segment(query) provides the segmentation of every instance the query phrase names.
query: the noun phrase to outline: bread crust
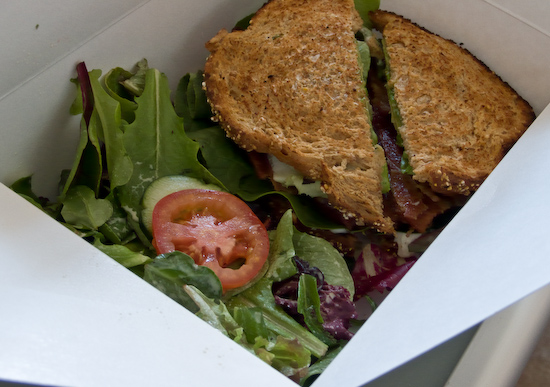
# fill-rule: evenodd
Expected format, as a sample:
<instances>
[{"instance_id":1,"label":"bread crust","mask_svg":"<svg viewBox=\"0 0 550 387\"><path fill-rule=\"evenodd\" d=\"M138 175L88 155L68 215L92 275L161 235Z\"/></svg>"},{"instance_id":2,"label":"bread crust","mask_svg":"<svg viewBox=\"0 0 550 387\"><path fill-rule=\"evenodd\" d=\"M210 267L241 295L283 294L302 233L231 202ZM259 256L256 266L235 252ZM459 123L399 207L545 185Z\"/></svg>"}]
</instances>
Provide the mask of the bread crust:
<instances>
[{"instance_id":1,"label":"bread crust","mask_svg":"<svg viewBox=\"0 0 550 387\"><path fill-rule=\"evenodd\" d=\"M281 161L292 166L309 179L320 180L331 204L358 223L373 226L381 232L394 232L391 220L383 216L381 177L385 161L383 152L375 150L370 133L371 129L367 111L368 97L362 80L354 34L362 25L362 20L355 9L353 0L272 0L264 5L252 18L249 28L244 31L221 31L206 44L210 54L205 66L205 90L215 116L230 138L245 150L272 154Z\"/></svg>"},{"instance_id":2,"label":"bread crust","mask_svg":"<svg viewBox=\"0 0 550 387\"><path fill-rule=\"evenodd\" d=\"M388 57L391 76L387 85L394 90L396 102L401 116L402 126L397 128L401 136L417 181L429 183L434 191L445 194L469 194L475 191L535 118L532 107L506 83L468 51L451 41L436 35L400 16L386 11L371 12L371 18L376 28L382 32Z\"/></svg>"}]
</instances>

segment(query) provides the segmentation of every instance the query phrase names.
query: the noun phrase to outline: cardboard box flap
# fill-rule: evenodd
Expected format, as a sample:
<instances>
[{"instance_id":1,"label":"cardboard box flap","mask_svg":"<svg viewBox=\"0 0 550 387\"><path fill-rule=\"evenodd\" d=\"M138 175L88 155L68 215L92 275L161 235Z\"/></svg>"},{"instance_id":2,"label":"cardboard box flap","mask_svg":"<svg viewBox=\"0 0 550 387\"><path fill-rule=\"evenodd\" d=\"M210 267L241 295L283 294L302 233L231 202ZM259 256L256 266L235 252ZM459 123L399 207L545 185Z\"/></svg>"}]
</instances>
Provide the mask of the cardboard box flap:
<instances>
[{"instance_id":1,"label":"cardboard box flap","mask_svg":"<svg viewBox=\"0 0 550 387\"><path fill-rule=\"evenodd\" d=\"M176 386L255 385L260 379L262 386L284 387L296 385L287 378L176 303L27 202L0 184L0 246L2 246L0 284L2 318L0 322L0 342L4 350L0 352L0 379L59 386Z\"/></svg>"}]
</instances>

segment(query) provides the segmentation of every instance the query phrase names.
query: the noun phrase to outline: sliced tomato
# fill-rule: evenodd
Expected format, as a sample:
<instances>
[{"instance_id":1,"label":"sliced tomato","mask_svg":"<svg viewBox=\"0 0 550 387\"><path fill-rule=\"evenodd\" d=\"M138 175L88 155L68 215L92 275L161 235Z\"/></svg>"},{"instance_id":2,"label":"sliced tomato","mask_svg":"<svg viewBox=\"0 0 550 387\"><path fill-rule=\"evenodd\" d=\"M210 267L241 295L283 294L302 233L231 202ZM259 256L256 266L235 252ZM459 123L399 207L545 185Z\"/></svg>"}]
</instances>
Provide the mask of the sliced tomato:
<instances>
[{"instance_id":1,"label":"sliced tomato","mask_svg":"<svg viewBox=\"0 0 550 387\"><path fill-rule=\"evenodd\" d=\"M162 254L178 250L190 255L198 265L206 266L213 270L221 281L224 291L237 288L245 285L259 274L267 259L269 251L269 240L266 228L246 203L235 196L225 192L200 189L190 189L176 192L165 197L156 204L152 214L153 242L158 254Z\"/></svg>"}]
</instances>

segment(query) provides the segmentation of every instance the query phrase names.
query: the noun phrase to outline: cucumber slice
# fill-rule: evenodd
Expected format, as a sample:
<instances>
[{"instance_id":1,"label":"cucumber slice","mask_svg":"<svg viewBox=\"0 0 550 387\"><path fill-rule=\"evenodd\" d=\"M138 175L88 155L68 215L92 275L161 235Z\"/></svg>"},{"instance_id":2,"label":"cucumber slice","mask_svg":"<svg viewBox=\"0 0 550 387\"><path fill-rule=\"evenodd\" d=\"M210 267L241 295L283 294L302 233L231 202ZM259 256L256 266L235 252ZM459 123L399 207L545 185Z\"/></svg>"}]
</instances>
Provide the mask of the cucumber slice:
<instances>
[{"instance_id":1,"label":"cucumber slice","mask_svg":"<svg viewBox=\"0 0 550 387\"><path fill-rule=\"evenodd\" d=\"M154 181L146 190L143 197L142 202L143 209L141 214L142 222L148 231L152 233L152 215L155 205L164 197L175 192L188 189L205 189L221 191L223 190L217 185L204 183L200 180L191 177L180 175L176 175L172 176L165 176Z\"/></svg>"}]
</instances>

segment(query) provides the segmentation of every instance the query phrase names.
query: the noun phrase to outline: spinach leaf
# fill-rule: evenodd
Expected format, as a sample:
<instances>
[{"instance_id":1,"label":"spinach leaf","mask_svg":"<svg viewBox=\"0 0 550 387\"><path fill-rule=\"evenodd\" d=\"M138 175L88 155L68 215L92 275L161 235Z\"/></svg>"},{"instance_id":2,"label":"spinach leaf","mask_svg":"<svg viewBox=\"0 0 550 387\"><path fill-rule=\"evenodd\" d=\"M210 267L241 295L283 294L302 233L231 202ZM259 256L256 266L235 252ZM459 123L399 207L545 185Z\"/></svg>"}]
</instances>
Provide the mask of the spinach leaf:
<instances>
[{"instance_id":1,"label":"spinach leaf","mask_svg":"<svg viewBox=\"0 0 550 387\"><path fill-rule=\"evenodd\" d=\"M9 188L18 194L32 200L32 202L35 202L38 207L41 208L40 199L34 192L32 189L32 176L28 176L19 179L11 184Z\"/></svg>"},{"instance_id":2,"label":"spinach leaf","mask_svg":"<svg viewBox=\"0 0 550 387\"><path fill-rule=\"evenodd\" d=\"M192 131L188 133L189 137L199 144L200 155L206 168L215 176L219 179L227 191L241 196L244 200L255 199L255 197L249 197L243 189L242 183L244 178L250 178L253 182L249 188L253 193L258 192L264 192L274 190L269 182L257 179L256 174L247 157L246 152L238 147L235 143L228 139L223 129L218 126L210 126L210 127Z\"/></svg>"},{"instance_id":3,"label":"spinach leaf","mask_svg":"<svg viewBox=\"0 0 550 387\"><path fill-rule=\"evenodd\" d=\"M337 250L327 241L321 238L304 233L299 232L295 230L292 237L294 247L297 256L306 261L312 266L317 267L323 273L325 281L329 284L346 288L350 293L352 299L355 291L354 283L345 260Z\"/></svg>"},{"instance_id":4,"label":"spinach leaf","mask_svg":"<svg viewBox=\"0 0 550 387\"><path fill-rule=\"evenodd\" d=\"M170 253L158 256L155 260L145 265L144 279L161 291L194 313L199 311L197 305L184 289L182 285L192 285L199 289L205 296L218 302L222 295L222 286L220 281L211 269L204 266L196 265L192 258L178 250Z\"/></svg>"},{"instance_id":5,"label":"spinach leaf","mask_svg":"<svg viewBox=\"0 0 550 387\"><path fill-rule=\"evenodd\" d=\"M202 87L203 77L203 72L199 70L197 73L189 73L183 76L178 84L177 92L174 101L175 110L177 114L186 120L186 128L188 121L191 121L209 120L212 114L211 111L210 106L207 101L205 93ZM189 133L192 130L186 129Z\"/></svg>"},{"instance_id":6,"label":"spinach leaf","mask_svg":"<svg viewBox=\"0 0 550 387\"><path fill-rule=\"evenodd\" d=\"M301 259L308 262L310 266L317 267L323 273L325 281L329 284L337 286L342 286L348 290L353 298L354 290L354 283L346 263L344 259L338 251L327 241L321 238L305 233L299 231L293 226L292 219L292 210L287 210L280 220L276 230L270 232L270 250L269 261L270 265L265 277L275 280L273 282L281 281L297 273L293 257L297 256Z\"/></svg>"},{"instance_id":7,"label":"spinach leaf","mask_svg":"<svg viewBox=\"0 0 550 387\"><path fill-rule=\"evenodd\" d=\"M28 176L19 179L10 185L9 188L29 202L49 215L55 219L58 219L61 207L61 205L57 202L51 202L46 198L42 197L38 197L34 192L32 188L32 176Z\"/></svg>"},{"instance_id":8,"label":"spinach leaf","mask_svg":"<svg viewBox=\"0 0 550 387\"><path fill-rule=\"evenodd\" d=\"M128 216L125 210L119 205L118 199L114 193L110 193L105 200L109 200L113 208L113 212L110 218L100 227L99 231L111 242L115 244L124 244L135 237L135 234L130 226L128 222Z\"/></svg>"},{"instance_id":9,"label":"spinach leaf","mask_svg":"<svg viewBox=\"0 0 550 387\"><path fill-rule=\"evenodd\" d=\"M272 184L267 180L259 179L249 161L246 152L241 149L226 136L224 131L218 126L212 126L191 132L189 136L200 144L201 155L204 160L204 164L208 169L224 186L230 192L241 197L245 201L254 201L268 195L281 195L287 199L302 223L310 228L327 229L342 228L342 225L329 220L319 211L312 198L302 195L295 195L280 191L275 191Z\"/></svg>"},{"instance_id":10,"label":"spinach leaf","mask_svg":"<svg viewBox=\"0 0 550 387\"><path fill-rule=\"evenodd\" d=\"M255 14L255 12L244 17L238 21L237 22L234 27L235 30L246 30L250 24L250 21Z\"/></svg>"},{"instance_id":11,"label":"spinach leaf","mask_svg":"<svg viewBox=\"0 0 550 387\"><path fill-rule=\"evenodd\" d=\"M264 277L278 282L288 278L297 273L297 269L293 259L296 254L293 242L293 238L294 228L292 222L292 211L288 210L282 217L279 222L277 229L269 233L270 241L270 250L268 258L269 262L269 268Z\"/></svg>"}]
</instances>

